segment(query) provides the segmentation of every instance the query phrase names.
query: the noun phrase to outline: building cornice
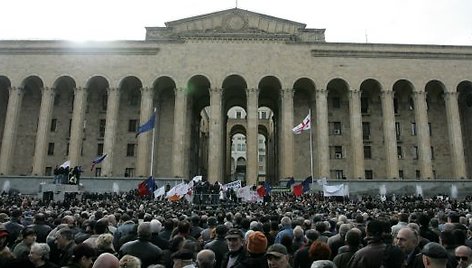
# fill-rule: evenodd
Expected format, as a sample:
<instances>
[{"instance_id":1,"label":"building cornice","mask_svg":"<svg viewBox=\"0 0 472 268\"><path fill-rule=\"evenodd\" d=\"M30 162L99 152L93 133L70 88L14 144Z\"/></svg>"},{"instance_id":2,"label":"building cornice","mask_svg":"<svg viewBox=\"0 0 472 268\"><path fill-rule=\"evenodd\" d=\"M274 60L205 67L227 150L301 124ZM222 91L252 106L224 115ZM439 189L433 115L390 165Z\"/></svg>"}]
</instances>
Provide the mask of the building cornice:
<instances>
[{"instance_id":1,"label":"building cornice","mask_svg":"<svg viewBox=\"0 0 472 268\"><path fill-rule=\"evenodd\" d=\"M141 41L127 41L89 42L50 41L46 40L42 41L38 40L30 41L20 41L8 40L6 41L0 41L0 55L156 55L160 49L157 42Z\"/></svg>"},{"instance_id":2,"label":"building cornice","mask_svg":"<svg viewBox=\"0 0 472 268\"><path fill-rule=\"evenodd\" d=\"M312 57L329 57L352 58L381 58L404 59L413 59L462 60L472 60L472 46L456 46L434 45L418 45L396 44L367 44L345 43L326 43L316 45L316 47L310 50Z\"/></svg>"}]
</instances>

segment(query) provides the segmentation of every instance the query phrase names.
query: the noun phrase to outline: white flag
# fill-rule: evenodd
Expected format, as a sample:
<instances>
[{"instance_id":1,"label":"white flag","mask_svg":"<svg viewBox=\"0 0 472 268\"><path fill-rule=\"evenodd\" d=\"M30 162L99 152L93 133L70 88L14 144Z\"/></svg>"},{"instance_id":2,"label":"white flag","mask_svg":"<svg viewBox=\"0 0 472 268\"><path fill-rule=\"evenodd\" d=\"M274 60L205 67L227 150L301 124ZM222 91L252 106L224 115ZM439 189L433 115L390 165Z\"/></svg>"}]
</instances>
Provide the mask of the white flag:
<instances>
[{"instance_id":1,"label":"white flag","mask_svg":"<svg viewBox=\"0 0 472 268\"><path fill-rule=\"evenodd\" d=\"M165 193L165 186L163 186L154 191L154 196L156 200L159 197L164 195Z\"/></svg>"},{"instance_id":2,"label":"white flag","mask_svg":"<svg viewBox=\"0 0 472 268\"><path fill-rule=\"evenodd\" d=\"M295 134L300 134L305 130L309 130L311 127L311 113L308 113L308 114L302 122L291 130Z\"/></svg>"}]
</instances>

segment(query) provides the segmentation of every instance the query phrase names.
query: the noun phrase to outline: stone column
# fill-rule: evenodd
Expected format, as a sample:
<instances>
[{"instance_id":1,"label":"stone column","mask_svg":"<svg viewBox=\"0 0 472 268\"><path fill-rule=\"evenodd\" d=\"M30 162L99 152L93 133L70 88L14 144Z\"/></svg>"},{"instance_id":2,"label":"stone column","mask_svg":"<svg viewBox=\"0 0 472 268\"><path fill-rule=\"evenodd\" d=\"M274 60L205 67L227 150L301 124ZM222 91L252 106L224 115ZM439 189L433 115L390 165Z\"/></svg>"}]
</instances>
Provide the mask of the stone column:
<instances>
[{"instance_id":1,"label":"stone column","mask_svg":"<svg viewBox=\"0 0 472 268\"><path fill-rule=\"evenodd\" d=\"M151 147L151 143L152 135L143 133L137 137L138 144L137 147L137 175L146 177L154 174L150 174ZM148 121L153 112L153 88L146 87L141 89L141 96L140 117L140 121L139 125L141 125Z\"/></svg>"},{"instance_id":2,"label":"stone column","mask_svg":"<svg viewBox=\"0 0 472 268\"><path fill-rule=\"evenodd\" d=\"M87 101L87 88L74 88L74 98L72 120L71 125L71 129L69 151L69 156L70 162L72 167L79 165L81 165L81 152L84 132L83 130Z\"/></svg>"},{"instance_id":3,"label":"stone column","mask_svg":"<svg viewBox=\"0 0 472 268\"><path fill-rule=\"evenodd\" d=\"M352 170L352 178L356 179L359 178L365 178L364 163L363 145L362 126L362 121L360 100L361 94L360 90L349 90L349 100L350 122L350 127L351 131L350 135L351 139L351 148L350 163Z\"/></svg>"},{"instance_id":4,"label":"stone column","mask_svg":"<svg viewBox=\"0 0 472 268\"><path fill-rule=\"evenodd\" d=\"M13 87L9 89L9 95L8 104L5 121L4 132L2 140L2 145L0 155L0 175L10 175L11 169L11 161L13 158L15 147L16 139L16 135L23 96L23 90L24 89L20 88Z\"/></svg>"},{"instance_id":5,"label":"stone column","mask_svg":"<svg viewBox=\"0 0 472 268\"><path fill-rule=\"evenodd\" d=\"M247 185L256 185L258 178L258 89L246 89L247 101L247 123L246 154L247 161L246 162L246 179Z\"/></svg>"},{"instance_id":6,"label":"stone column","mask_svg":"<svg viewBox=\"0 0 472 268\"><path fill-rule=\"evenodd\" d=\"M316 152L318 168L318 177L330 177L329 149L329 142L328 113L328 105L327 101L328 91L323 89L319 89L321 90L316 90L316 148L317 148Z\"/></svg>"},{"instance_id":7,"label":"stone column","mask_svg":"<svg viewBox=\"0 0 472 268\"><path fill-rule=\"evenodd\" d=\"M395 118L393 102L393 96L394 92L391 90L385 90L381 92L381 101L382 107L383 125L384 145L385 149L386 169L386 177L390 179L397 178L399 177L399 173L397 151L396 135L395 126Z\"/></svg>"},{"instance_id":8,"label":"stone column","mask_svg":"<svg viewBox=\"0 0 472 268\"><path fill-rule=\"evenodd\" d=\"M458 105L457 92L445 92L444 95L446 110L447 121L449 138L450 149L450 153L452 157L452 165L451 165L453 177L455 179L463 178L467 177L466 172L463 143L462 136L462 132L460 124L460 117Z\"/></svg>"},{"instance_id":9,"label":"stone column","mask_svg":"<svg viewBox=\"0 0 472 268\"><path fill-rule=\"evenodd\" d=\"M223 182L222 173L223 175L223 143L222 110L222 94L223 90L220 88L210 88L210 113L209 136L208 165L208 179L211 184L217 181Z\"/></svg>"},{"instance_id":10,"label":"stone column","mask_svg":"<svg viewBox=\"0 0 472 268\"><path fill-rule=\"evenodd\" d=\"M184 178L188 177L188 174L185 174L185 166L186 161L184 160L186 156L184 152L185 148L185 135L188 131L187 129L186 116L187 106L186 104L187 96L185 92L185 88L175 88L174 121L173 150L172 173L174 177Z\"/></svg>"},{"instance_id":11,"label":"stone column","mask_svg":"<svg viewBox=\"0 0 472 268\"><path fill-rule=\"evenodd\" d=\"M42 88L42 97L40 109L38 126L36 138L34 157L33 164L33 175L44 175L44 164L46 156L47 147L48 133L52 116L52 113L55 95L55 90L47 87Z\"/></svg>"},{"instance_id":12,"label":"stone column","mask_svg":"<svg viewBox=\"0 0 472 268\"><path fill-rule=\"evenodd\" d=\"M417 130L418 151L419 163L419 167L422 178L433 178L432 166L431 153L431 146L428 119L426 99L426 92L422 91L416 92L413 92L414 96L415 114L415 118Z\"/></svg>"},{"instance_id":13,"label":"stone column","mask_svg":"<svg viewBox=\"0 0 472 268\"><path fill-rule=\"evenodd\" d=\"M117 88L108 88L107 91L108 94L107 105L106 122L104 140L104 151L107 155L107 160L103 162L102 166L103 176L111 177L114 176L113 170L115 139L117 129L118 117L120 101L120 90Z\"/></svg>"},{"instance_id":14,"label":"stone column","mask_svg":"<svg viewBox=\"0 0 472 268\"><path fill-rule=\"evenodd\" d=\"M281 165L280 174L282 179L285 178L294 176L294 139L292 129L294 126L293 113L294 115L293 103L294 89L285 89L281 90L282 106L282 110L281 117L282 121L281 136L282 149L279 155L281 159Z\"/></svg>"}]
</instances>

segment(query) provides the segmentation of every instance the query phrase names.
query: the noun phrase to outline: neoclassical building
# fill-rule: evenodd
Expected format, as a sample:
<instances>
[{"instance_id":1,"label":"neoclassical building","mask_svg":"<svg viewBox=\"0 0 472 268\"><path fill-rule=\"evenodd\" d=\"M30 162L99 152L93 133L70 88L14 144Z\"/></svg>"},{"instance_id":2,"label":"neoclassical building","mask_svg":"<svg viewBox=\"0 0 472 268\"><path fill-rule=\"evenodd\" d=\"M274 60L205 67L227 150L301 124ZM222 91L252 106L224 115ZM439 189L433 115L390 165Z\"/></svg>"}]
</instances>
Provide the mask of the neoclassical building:
<instances>
[{"instance_id":1,"label":"neoclassical building","mask_svg":"<svg viewBox=\"0 0 472 268\"><path fill-rule=\"evenodd\" d=\"M190 178L196 175L205 175L211 181L231 179L231 137L236 134L244 134L246 151L245 178L253 184L259 176L258 155L258 135L264 135L266 179L274 181L289 177L305 178L313 172L313 176L335 179L455 179L472 178L472 47L458 46L335 43L325 42L324 29L307 28L305 24L235 8L165 23L165 27L147 27L145 40L77 43L62 41L0 41L0 175L49 175L55 167L67 160L84 168L84 176L118 177L127 176L148 176L152 172L156 178ZM151 131L135 137L136 127L148 120L154 108L158 111L153 143ZM290 130L303 120L311 109L312 130L295 136ZM242 107L247 115L236 122L227 116L232 107ZM107 158L92 172L90 166L92 160L106 152ZM262 108L271 110L272 118L260 119L258 115Z\"/></svg>"}]
</instances>

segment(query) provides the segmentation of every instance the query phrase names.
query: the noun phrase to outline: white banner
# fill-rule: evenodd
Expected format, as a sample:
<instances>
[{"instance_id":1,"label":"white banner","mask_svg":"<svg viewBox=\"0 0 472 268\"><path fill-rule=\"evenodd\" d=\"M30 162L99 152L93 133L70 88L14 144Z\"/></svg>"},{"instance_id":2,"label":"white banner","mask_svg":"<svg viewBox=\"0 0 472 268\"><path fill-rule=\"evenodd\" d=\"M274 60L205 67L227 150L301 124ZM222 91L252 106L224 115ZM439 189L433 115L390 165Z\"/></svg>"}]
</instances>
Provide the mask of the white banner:
<instances>
[{"instance_id":1,"label":"white banner","mask_svg":"<svg viewBox=\"0 0 472 268\"><path fill-rule=\"evenodd\" d=\"M348 193L345 188L345 185L343 184L339 184L341 185L323 185L323 189L324 195L325 197L336 196L344 196L348 195Z\"/></svg>"},{"instance_id":2,"label":"white banner","mask_svg":"<svg viewBox=\"0 0 472 268\"><path fill-rule=\"evenodd\" d=\"M189 188L188 184L187 184L183 182L175 186L171 189L167 193L166 197L170 197L176 195L180 197L184 196L188 192Z\"/></svg>"},{"instance_id":3,"label":"white banner","mask_svg":"<svg viewBox=\"0 0 472 268\"><path fill-rule=\"evenodd\" d=\"M163 186L154 191L154 196L156 200L159 197L164 195L165 193L165 186Z\"/></svg>"},{"instance_id":4,"label":"white banner","mask_svg":"<svg viewBox=\"0 0 472 268\"><path fill-rule=\"evenodd\" d=\"M236 189L241 188L241 182L240 180L236 180L236 181L231 182L223 185L223 190L226 191L230 189Z\"/></svg>"}]
</instances>

